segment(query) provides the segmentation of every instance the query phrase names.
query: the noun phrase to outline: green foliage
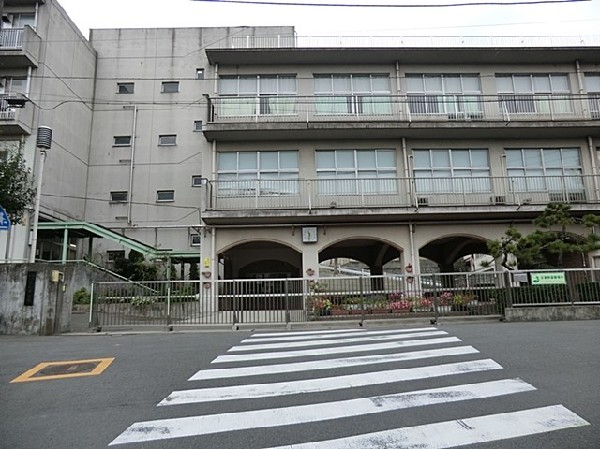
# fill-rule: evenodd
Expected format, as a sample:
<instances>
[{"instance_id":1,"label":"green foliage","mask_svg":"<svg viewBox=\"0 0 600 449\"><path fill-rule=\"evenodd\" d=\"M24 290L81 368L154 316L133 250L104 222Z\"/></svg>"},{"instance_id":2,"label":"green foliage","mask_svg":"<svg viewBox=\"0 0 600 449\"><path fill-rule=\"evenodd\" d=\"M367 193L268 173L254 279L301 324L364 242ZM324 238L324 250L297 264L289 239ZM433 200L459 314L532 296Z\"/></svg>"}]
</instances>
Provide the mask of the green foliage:
<instances>
[{"instance_id":1,"label":"green foliage","mask_svg":"<svg viewBox=\"0 0 600 449\"><path fill-rule=\"evenodd\" d=\"M192 280L199 280L200 278L198 263L192 263L190 264L189 275L189 279Z\"/></svg>"},{"instance_id":2,"label":"green foliage","mask_svg":"<svg viewBox=\"0 0 600 449\"><path fill-rule=\"evenodd\" d=\"M131 299L131 306L135 308L141 308L155 304L156 300L152 297L143 297L137 296Z\"/></svg>"},{"instance_id":3,"label":"green foliage","mask_svg":"<svg viewBox=\"0 0 600 449\"><path fill-rule=\"evenodd\" d=\"M90 294L86 289L82 287L74 292L73 295L73 304L89 304L91 299L91 295Z\"/></svg>"},{"instance_id":4,"label":"green foliage","mask_svg":"<svg viewBox=\"0 0 600 449\"><path fill-rule=\"evenodd\" d=\"M21 223L23 218L23 213L33 202L35 195L35 189L32 184L31 171L26 168L24 159L22 153L18 151L9 151L6 160L0 160L0 204L6 211L9 218L13 224Z\"/></svg>"},{"instance_id":5,"label":"green foliage","mask_svg":"<svg viewBox=\"0 0 600 449\"><path fill-rule=\"evenodd\" d=\"M511 255L517 258L520 268L546 268L554 266L562 267L565 254L576 253L587 254L588 252L600 249L600 237L593 232L593 227L600 224L600 215L590 214L579 218L571 216L570 205L562 203L550 203L539 217L532 222L538 229L527 235L521 234L514 226L510 226L500 239L488 242L488 249L493 257L501 260L502 266L508 269L514 269L514 263L510 260ZM585 229L584 234L576 234L570 231L573 227L579 225ZM551 257L555 260L554 264L550 262Z\"/></svg>"},{"instance_id":6,"label":"green foliage","mask_svg":"<svg viewBox=\"0 0 600 449\"><path fill-rule=\"evenodd\" d=\"M114 268L117 273L133 281L148 281L157 280L158 276L158 267L155 265L150 263L146 263L143 254L135 251L131 250L127 258L123 257L116 258L114 262Z\"/></svg>"}]
</instances>

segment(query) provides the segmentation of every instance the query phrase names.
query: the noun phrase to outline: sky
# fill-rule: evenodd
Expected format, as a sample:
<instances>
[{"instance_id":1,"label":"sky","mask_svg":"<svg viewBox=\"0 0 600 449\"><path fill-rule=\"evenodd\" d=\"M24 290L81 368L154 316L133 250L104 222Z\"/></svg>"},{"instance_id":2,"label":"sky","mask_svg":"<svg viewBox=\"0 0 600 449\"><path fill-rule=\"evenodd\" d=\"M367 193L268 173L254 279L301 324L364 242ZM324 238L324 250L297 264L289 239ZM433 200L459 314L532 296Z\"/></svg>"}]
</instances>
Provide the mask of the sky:
<instances>
[{"instance_id":1,"label":"sky","mask_svg":"<svg viewBox=\"0 0 600 449\"><path fill-rule=\"evenodd\" d=\"M600 35L600 0L576 1L561 3L500 6L423 7L415 8L337 7L246 4L184 0L57 0L87 38L90 28L155 28L238 26L295 26L297 34L301 36L490 36L578 36ZM299 3L335 3L372 5L376 4L397 5L408 4L415 5L474 2L478 0L295 0ZM492 2L514 2L520 0L488 0Z\"/></svg>"}]
</instances>

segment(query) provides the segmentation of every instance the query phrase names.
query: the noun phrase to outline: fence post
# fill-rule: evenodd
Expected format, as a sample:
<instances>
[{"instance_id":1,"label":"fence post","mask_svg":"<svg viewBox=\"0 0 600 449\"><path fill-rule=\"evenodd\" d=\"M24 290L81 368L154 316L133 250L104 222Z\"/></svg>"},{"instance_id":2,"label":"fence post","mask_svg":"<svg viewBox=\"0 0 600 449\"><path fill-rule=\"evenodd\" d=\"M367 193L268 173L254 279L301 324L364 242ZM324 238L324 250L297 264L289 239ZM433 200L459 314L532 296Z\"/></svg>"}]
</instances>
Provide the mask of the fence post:
<instances>
[{"instance_id":1,"label":"fence post","mask_svg":"<svg viewBox=\"0 0 600 449\"><path fill-rule=\"evenodd\" d=\"M502 311L502 315L505 315L505 310L503 310L507 307L512 307L513 303L512 292L511 279L511 275L510 271L505 271L504 274L504 279L506 292L504 308Z\"/></svg>"},{"instance_id":2,"label":"fence post","mask_svg":"<svg viewBox=\"0 0 600 449\"><path fill-rule=\"evenodd\" d=\"M360 325L362 326L365 319L365 301L363 284L363 280L364 280L363 276L359 276L359 287L361 302L361 318Z\"/></svg>"},{"instance_id":3,"label":"fence post","mask_svg":"<svg viewBox=\"0 0 600 449\"><path fill-rule=\"evenodd\" d=\"M94 300L94 286L95 284L96 283L92 282L90 290L90 308L88 322L88 327L90 328L96 325L97 325L97 316L94 312L95 301ZM96 320L96 322L94 322L94 317Z\"/></svg>"},{"instance_id":4,"label":"fence post","mask_svg":"<svg viewBox=\"0 0 600 449\"><path fill-rule=\"evenodd\" d=\"M289 279L285 279L284 283L285 303L285 319L286 327L289 326L290 321L291 321L290 317L289 300Z\"/></svg>"},{"instance_id":5,"label":"fence post","mask_svg":"<svg viewBox=\"0 0 600 449\"><path fill-rule=\"evenodd\" d=\"M437 322L439 318L439 297L437 289L435 273L432 273L431 277L433 288L433 293L434 297L433 301L434 307L434 318L435 322ZM422 286L423 279L421 279L421 284ZM419 276L423 276L420 273Z\"/></svg>"}]
</instances>

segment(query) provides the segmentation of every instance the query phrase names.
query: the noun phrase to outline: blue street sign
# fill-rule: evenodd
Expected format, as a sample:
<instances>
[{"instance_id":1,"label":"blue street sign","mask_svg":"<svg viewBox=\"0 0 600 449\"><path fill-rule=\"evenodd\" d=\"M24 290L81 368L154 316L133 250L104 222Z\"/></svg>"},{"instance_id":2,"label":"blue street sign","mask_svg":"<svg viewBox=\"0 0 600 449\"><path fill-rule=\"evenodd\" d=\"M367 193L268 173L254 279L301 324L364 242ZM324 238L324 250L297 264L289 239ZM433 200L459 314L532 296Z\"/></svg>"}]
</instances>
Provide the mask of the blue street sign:
<instances>
[{"instance_id":1,"label":"blue street sign","mask_svg":"<svg viewBox=\"0 0 600 449\"><path fill-rule=\"evenodd\" d=\"M10 225L11 225L10 221L6 212L2 206L0 206L0 230L6 230L10 229Z\"/></svg>"}]
</instances>

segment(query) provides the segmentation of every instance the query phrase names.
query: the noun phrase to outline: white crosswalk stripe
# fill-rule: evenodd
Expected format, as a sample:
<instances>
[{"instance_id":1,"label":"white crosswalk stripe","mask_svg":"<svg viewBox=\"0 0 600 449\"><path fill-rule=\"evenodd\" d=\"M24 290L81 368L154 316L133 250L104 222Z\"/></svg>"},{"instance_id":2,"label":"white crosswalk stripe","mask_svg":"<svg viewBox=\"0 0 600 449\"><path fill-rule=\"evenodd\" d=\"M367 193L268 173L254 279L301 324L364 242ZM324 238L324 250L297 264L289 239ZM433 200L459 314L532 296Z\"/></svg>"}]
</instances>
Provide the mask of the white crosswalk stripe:
<instances>
[{"instance_id":1,"label":"white crosswalk stripe","mask_svg":"<svg viewBox=\"0 0 600 449\"><path fill-rule=\"evenodd\" d=\"M493 378L502 376L502 367L493 360L479 357L478 350L433 327L382 331L356 330L256 333L214 360L219 368L200 370L189 378L196 388L174 391L157 404L164 410L173 410L176 416L181 405L187 404L187 416L194 406L198 411L192 416L174 417L134 423L109 444L116 445L168 440L185 437L202 439L221 433L219 448L238 447L240 442L228 444L224 438L237 432L279 428L290 426L301 431L303 425L318 425L336 420L359 418L366 423L391 413L407 415L413 409L505 397L535 392L535 387L520 379ZM455 416L440 422L425 422L412 426L393 425L388 429L374 432L368 425L362 432L354 426L341 427L334 438L308 436L301 441L286 441L285 432L276 434L279 444L261 443L260 449L353 449L404 448L439 449L478 443L484 443L590 425L586 421L561 405L546 405L538 407L479 416ZM258 402L256 408L236 410L235 405L241 400ZM397 392L373 396L360 394L375 387ZM437 387L410 389L411 383L435 382ZM219 404L220 413L211 413L212 408L204 404ZM336 394L335 399L327 400L327 394ZM277 405L268 406L277 397ZM488 377L474 381L474 376ZM280 378L287 375L295 376L288 379ZM471 380L464 384L463 377ZM353 355L361 352L369 355Z\"/></svg>"}]
</instances>

